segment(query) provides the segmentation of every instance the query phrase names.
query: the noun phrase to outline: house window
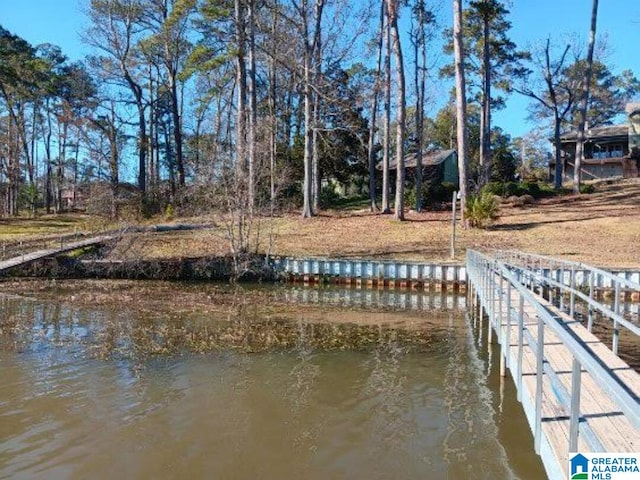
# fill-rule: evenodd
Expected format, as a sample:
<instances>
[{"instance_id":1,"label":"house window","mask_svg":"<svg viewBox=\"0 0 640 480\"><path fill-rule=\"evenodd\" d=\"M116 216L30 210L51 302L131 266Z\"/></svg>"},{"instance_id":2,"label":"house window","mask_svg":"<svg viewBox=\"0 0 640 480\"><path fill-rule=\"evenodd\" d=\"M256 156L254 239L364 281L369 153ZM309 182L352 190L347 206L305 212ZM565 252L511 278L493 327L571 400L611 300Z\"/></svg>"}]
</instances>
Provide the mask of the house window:
<instances>
[{"instance_id":1,"label":"house window","mask_svg":"<svg viewBox=\"0 0 640 480\"><path fill-rule=\"evenodd\" d=\"M596 159L619 158L624 155L624 148L622 144L613 144L603 145L595 144L593 147L592 159Z\"/></svg>"}]
</instances>

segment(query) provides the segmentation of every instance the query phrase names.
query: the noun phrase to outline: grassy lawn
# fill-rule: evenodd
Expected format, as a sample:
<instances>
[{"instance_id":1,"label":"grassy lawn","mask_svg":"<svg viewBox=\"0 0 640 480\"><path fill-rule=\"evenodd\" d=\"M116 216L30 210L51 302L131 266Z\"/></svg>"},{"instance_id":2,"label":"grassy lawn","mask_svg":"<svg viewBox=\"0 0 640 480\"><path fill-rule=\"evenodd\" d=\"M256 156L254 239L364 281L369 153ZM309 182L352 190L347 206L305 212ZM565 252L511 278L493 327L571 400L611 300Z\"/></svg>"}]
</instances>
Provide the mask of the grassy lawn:
<instances>
[{"instance_id":1,"label":"grassy lawn","mask_svg":"<svg viewBox=\"0 0 640 480\"><path fill-rule=\"evenodd\" d=\"M0 241L10 242L25 239L32 239L35 237L45 237L51 235L57 235L79 231L83 231L90 230L90 225L96 221L85 215L77 214L63 214L61 215L44 215L33 218L27 216L14 218L0 218Z\"/></svg>"},{"instance_id":2,"label":"grassy lawn","mask_svg":"<svg viewBox=\"0 0 640 480\"><path fill-rule=\"evenodd\" d=\"M609 184L601 184L593 194L566 195L544 199L526 207L501 206L499 219L487 230L457 228L456 261L463 261L466 248L486 250L497 249L514 249L555 256L605 267L640 267L640 180L636 179ZM266 251L269 245L272 254L299 256L371 258L393 258L424 261L450 261L451 211L406 212L407 222L397 222L389 215L369 213L367 200L345 200L335 209L324 211L314 218L302 219L297 211L283 214L273 219L264 219L253 229L260 237L260 250ZM124 239L110 255L114 258L142 258L187 257L224 254L230 250L222 227L211 229L137 234ZM80 215L54 216L34 219L0 220L0 240L66 233L96 225L96 220ZM220 223L220 219L204 218L178 219L177 223ZM268 242L269 232L273 233L272 241Z\"/></svg>"}]
</instances>

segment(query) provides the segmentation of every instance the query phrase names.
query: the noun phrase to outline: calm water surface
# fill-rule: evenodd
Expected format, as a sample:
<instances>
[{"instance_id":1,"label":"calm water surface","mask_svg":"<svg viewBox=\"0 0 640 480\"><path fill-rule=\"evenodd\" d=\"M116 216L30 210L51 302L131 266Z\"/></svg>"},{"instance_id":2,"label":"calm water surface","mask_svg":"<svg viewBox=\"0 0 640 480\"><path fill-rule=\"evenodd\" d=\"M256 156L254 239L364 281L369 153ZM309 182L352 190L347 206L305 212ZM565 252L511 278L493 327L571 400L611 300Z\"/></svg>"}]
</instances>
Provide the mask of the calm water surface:
<instances>
[{"instance_id":1,"label":"calm water surface","mask_svg":"<svg viewBox=\"0 0 640 480\"><path fill-rule=\"evenodd\" d=\"M318 292L306 293L284 287L233 292L210 287L146 285L144 298L135 298L135 286L118 287L112 304L106 296L96 296L90 304L69 292L77 287L38 290L38 300L2 298L0 328L0 478L93 479L131 478L294 479L468 479L538 479L546 477L532 446L531 434L510 383L502 384L492 362L463 315L463 299L440 298L401 299L410 310L398 309L396 298L368 301L361 294L356 306L348 304L349 292L330 291L324 300L339 298L331 307L317 302ZM190 294L204 289L210 307L183 309ZM378 300L392 307L370 304Z\"/></svg>"}]
</instances>

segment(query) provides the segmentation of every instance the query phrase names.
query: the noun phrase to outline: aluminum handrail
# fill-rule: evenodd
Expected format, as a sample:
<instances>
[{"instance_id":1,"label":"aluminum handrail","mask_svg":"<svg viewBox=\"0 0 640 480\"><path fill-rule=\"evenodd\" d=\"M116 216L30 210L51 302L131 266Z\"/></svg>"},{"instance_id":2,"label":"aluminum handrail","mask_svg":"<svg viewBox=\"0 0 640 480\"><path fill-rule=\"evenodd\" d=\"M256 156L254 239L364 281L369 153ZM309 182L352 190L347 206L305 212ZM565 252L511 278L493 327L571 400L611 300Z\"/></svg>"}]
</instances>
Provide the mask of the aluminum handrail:
<instances>
[{"instance_id":1,"label":"aluminum handrail","mask_svg":"<svg viewBox=\"0 0 640 480\"><path fill-rule=\"evenodd\" d=\"M626 328L636 336L640 336L640 326L634 324L626 319L621 315L608 308L607 306L586 295L581 291L549 277L527 269L513 265L507 265L507 268L519 268L519 271L533 279L538 281L537 285L547 284L555 286L569 294L573 294L598 310L611 320L618 323Z\"/></svg>"},{"instance_id":2,"label":"aluminum handrail","mask_svg":"<svg viewBox=\"0 0 640 480\"><path fill-rule=\"evenodd\" d=\"M561 404L569 409L572 402L571 392L563 385L556 371L552 369L548 362L544 362L543 372L548 375L553 386L554 393ZM580 432L594 452L595 451L601 451L605 449L587 421L580 425ZM524 332L524 337L534 350L537 349L537 342L529 331Z\"/></svg>"},{"instance_id":3,"label":"aluminum handrail","mask_svg":"<svg viewBox=\"0 0 640 480\"><path fill-rule=\"evenodd\" d=\"M481 276L481 263L488 270L507 279L525 301L533 307L539 320L549 327L560 340L569 350L574 358L592 377L598 379L598 383L636 428L640 429L640 402L636 395L632 393L606 368L593 355L583 344L579 341L542 305L531 291L520 282L504 262L493 259L488 256L472 250L468 250L467 257L468 273L471 278ZM476 285L480 285L480 278L475 278ZM539 416L536 421L541 422Z\"/></svg>"},{"instance_id":4,"label":"aluminum handrail","mask_svg":"<svg viewBox=\"0 0 640 480\"><path fill-rule=\"evenodd\" d=\"M493 252L493 256L497 259L503 260L507 263L516 263L507 261L508 258L517 258L523 260L526 264L528 258L540 262L547 262L553 265L563 266L567 271L572 269L592 272L628 288L635 290L640 290L640 283L621 277L611 272L586 264L537 254L520 252L511 250L498 250Z\"/></svg>"}]
</instances>

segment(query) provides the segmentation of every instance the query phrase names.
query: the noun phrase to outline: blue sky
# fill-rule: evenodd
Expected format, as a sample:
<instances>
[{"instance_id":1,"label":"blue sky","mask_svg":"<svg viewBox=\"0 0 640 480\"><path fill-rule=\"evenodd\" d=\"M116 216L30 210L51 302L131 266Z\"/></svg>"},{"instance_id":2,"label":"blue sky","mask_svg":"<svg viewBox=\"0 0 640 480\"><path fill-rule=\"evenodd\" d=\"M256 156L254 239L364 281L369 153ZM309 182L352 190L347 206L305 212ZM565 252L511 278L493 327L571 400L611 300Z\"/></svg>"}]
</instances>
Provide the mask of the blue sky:
<instances>
[{"instance_id":1,"label":"blue sky","mask_svg":"<svg viewBox=\"0 0 640 480\"><path fill-rule=\"evenodd\" d=\"M78 38L87 22L82 12L89 0L0 0L0 24L12 32L21 36L34 45L41 43L52 43L60 46L65 54L74 59L80 59L87 51ZM550 36L561 44L565 35L576 33L580 36L586 47L591 11L591 0L513 0L511 8L512 38L522 50ZM598 34L607 36L611 54L608 60L616 73L628 68L640 77L640 0L600 0ZM494 123L514 136L521 135L533 127L526 122L528 100L515 94L509 99L506 110L494 114ZM435 0L442 3L442 21L451 23L451 0Z\"/></svg>"},{"instance_id":2,"label":"blue sky","mask_svg":"<svg viewBox=\"0 0 640 480\"><path fill-rule=\"evenodd\" d=\"M549 37L561 44L566 35L576 33L582 38L585 53L590 23L592 0L514 0L511 8L512 38L517 44L519 48L524 49ZM600 0L599 4L597 33L599 38L606 36L608 45L611 52L608 62L614 72L618 73L626 69L632 70L636 76L640 77L640 0ZM495 123L514 136L520 135L534 126L526 123L528 99L515 95L510 98L506 109L493 115Z\"/></svg>"}]
</instances>

